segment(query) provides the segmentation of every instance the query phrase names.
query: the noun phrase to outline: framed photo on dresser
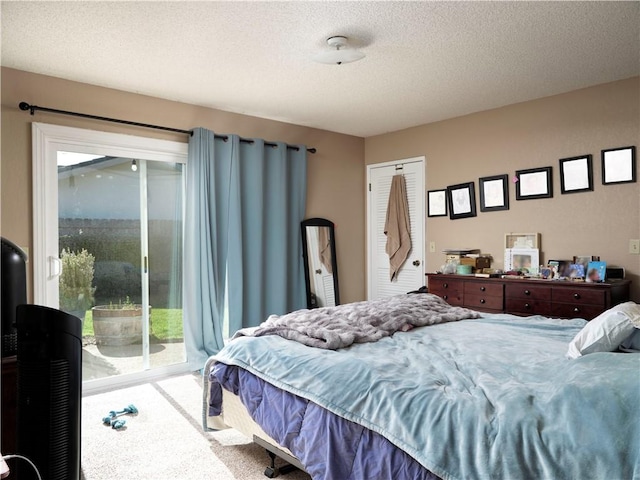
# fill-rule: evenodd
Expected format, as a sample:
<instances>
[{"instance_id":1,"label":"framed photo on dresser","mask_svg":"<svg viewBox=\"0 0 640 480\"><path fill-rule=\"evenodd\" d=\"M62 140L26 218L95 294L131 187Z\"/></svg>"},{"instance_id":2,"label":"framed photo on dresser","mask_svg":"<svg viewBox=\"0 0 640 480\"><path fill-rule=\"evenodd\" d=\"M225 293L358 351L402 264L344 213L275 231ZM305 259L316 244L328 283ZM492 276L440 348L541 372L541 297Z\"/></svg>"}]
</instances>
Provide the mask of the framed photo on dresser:
<instances>
[{"instance_id":1,"label":"framed photo on dresser","mask_svg":"<svg viewBox=\"0 0 640 480\"><path fill-rule=\"evenodd\" d=\"M606 278L606 262L602 261L591 261L588 265L586 275L586 282L592 282L594 283L605 282Z\"/></svg>"}]
</instances>

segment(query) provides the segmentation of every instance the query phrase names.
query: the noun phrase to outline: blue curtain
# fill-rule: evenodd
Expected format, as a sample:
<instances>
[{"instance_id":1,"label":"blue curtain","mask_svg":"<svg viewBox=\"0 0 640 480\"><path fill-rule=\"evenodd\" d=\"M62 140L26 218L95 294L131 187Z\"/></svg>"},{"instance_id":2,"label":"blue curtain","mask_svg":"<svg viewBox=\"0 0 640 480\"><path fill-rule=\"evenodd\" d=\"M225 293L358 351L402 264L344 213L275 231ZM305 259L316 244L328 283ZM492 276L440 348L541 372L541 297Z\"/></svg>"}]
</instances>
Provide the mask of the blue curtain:
<instances>
[{"instance_id":1,"label":"blue curtain","mask_svg":"<svg viewBox=\"0 0 640 480\"><path fill-rule=\"evenodd\" d=\"M229 203L233 157L234 143L216 140L213 132L199 128L194 130L189 142L187 165L187 183L185 208L183 318L185 344L189 363L201 368L208 357L222 348L223 344L222 322L224 313L225 281L228 247Z\"/></svg>"},{"instance_id":2,"label":"blue curtain","mask_svg":"<svg viewBox=\"0 0 640 480\"><path fill-rule=\"evenodd\" d=\"M300 224L304 217L306 202L306 179L307 159L306 147L289 148L283 143L277 143L277 147L265 146L263 140L256 140L252 143L240 143L237 166L231 204L230 233L228 281L229 299L229 328L232 333L241 328L259 325L271 314L281 314L306 307Z\"/></svg>"},{"instance_id":3,"label":"blue curtain","mask_svg":"<svg viewBox=\"0 0 640 480\"><path fill-rule=\"evenodd\" d=\"M300 226L305 214L307 154L305 145L293 150L282 143L265 146L264 141L240 142L238 136L230 134L225 142L205 129L195 129L189 143L185 234L184 305L185 341L190 364L203 365L207 357L217 352L223 345L222 327L225 291L225 273L227 281L230 334L243 327L258 325L271 314L280 314L306 307Z\"/></svg>"}]
</instances>

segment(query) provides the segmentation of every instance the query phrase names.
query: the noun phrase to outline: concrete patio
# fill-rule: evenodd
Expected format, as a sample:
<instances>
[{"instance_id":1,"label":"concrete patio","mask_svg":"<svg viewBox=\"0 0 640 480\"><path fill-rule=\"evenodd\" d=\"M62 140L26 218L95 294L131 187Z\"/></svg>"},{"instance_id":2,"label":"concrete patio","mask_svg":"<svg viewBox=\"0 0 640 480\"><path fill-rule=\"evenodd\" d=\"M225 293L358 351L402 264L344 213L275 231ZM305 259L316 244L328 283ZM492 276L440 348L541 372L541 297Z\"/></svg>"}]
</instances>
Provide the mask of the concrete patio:
<instances>
[{"instance_id":1,"label":"concrete patio","mask_svg":"<svg viewBox=\"0 0 640 480\"><path fill-rule=\"evenodd\" d=\"M121 346L113 346L97 345L88 338L84 337L83 346L82 371L83 381L133 373L143 372L143 365L142 344L136 344ZM186 356L183 342L161 343L152 342L149 348L150 352L149 361L151 368L166 366L186 362Z\"/></svg>"}]
</instances>

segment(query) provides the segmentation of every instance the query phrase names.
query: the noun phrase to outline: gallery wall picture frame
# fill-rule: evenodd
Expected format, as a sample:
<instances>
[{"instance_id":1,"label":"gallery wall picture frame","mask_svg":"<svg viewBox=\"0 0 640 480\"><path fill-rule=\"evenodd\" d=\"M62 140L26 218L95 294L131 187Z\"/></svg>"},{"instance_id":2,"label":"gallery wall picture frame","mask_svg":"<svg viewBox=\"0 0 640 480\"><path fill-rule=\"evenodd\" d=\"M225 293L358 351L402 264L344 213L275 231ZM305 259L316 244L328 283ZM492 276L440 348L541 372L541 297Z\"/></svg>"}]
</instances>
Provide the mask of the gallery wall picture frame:
<instances>
[{"instance_id":1,"label":"gallery wall picture frame","mask_svg":"<svg viewBox=\"0 0 640 480\"><path fill-rule=\"evenodd\" d=\"M475 217L476 215L475 189L474 182L468 182L459 184L453 185L447 187L447 196L449 211L449 216L451 220L471 217Z\"/></svg>"},{"instance_id":2,"label":"gallery wall picture frame","mask_svg":"<svg viewBox=\"0 0 640 480\"><path fill-rule=\"evenodd\" d=\"M636 146L623 147L601 150L602 176L602 184L607 185L625 183L632 183L637 181L636 166Z\"/></svg>"},{"instance_id":3,"label":"gallery wall picture frame","mask_svg":"<svg viewBox=\"0 0 640 480\"><path fill-rule=\"evenodd\" d=\"M559 159L560 170L561 190L561 194L575 193L589 191L593 191L593 178L592 155L588 154L574 157Z\"/></svg>"},{"instance_id":4,"label":"gallery wall picture frame","mask_svg":"<svg viewBox=\"0 0 640 480\"><path fill-rule=\"evenodd\" d=\"M431 190L427 192L428 208L428 217L432 217L447 216L447 189L442 189L440 190Z\"/></svg>"},{"instance_id":5,"label":"gallery wall picture frame","mask_svg":"<svg viewBox=\"0 0 640 480\"><path fill-rule=\"evenodd\" d=\"M481 212L488 212L504 210L509 210L508 179L508 174L500 175L479 178L479 188L480 208Z\"/></svg>"},{"instance_id":6,"label":"gallery wall picture frame","mask_svg":"<svg viewBox=\"0 0 640 480\"><path fill-rule=\"evenodd\" d=\"M516 171L515 175L517 179L516 186L516 200L523 200L549 198L553 198L552 179L552 166L521 170Z\"/></svg>"}]
</instances>

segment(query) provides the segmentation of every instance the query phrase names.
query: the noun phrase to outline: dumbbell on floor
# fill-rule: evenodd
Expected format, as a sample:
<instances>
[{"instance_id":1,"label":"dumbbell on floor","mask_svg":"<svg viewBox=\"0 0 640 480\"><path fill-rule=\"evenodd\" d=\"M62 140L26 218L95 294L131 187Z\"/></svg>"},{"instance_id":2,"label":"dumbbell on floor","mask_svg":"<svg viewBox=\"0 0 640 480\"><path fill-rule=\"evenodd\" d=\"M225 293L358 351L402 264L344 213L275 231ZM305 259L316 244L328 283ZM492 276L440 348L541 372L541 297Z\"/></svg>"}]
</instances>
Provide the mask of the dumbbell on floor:
<instances>
[{"instance_id":1,"label":"dumbbell on floor","mask_svg":"<svg viewBox=\"0 0 640 480\"><path fill-rule=\"evenodd\" d=\"M126 424L126 420L120 420L116 418L119 416L129 414L134 415L138 415L138 410L134 405L130 404L122 410L118 411L110 411L109 414L102 419L104 425L109 426L115 429L120 429Z\"/></svg>"}]
</instances>

